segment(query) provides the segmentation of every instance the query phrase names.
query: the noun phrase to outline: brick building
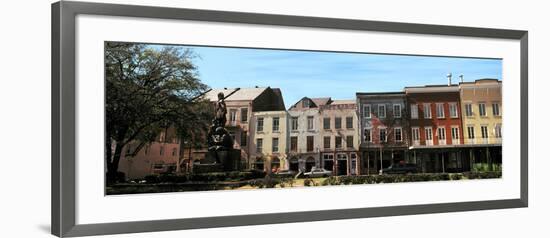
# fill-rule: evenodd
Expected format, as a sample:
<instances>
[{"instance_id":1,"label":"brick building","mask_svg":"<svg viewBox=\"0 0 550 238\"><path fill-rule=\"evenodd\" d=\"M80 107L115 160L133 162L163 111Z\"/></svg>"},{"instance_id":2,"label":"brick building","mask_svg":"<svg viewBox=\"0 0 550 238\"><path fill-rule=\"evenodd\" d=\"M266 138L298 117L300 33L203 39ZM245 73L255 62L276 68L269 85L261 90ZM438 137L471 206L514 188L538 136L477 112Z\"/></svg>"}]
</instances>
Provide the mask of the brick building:
<instances>
[{"instance_id":1,"label":"brick building","mask_svg":"<svg viewBox=\"0 0 550 238\"><path fill-rule=\"evenodd\" d=\"M405 89L407 104L409 111L410 138L412 158L411 160L415 162L423 172L448 172L461 171L470 168L464 158L462 149L464 142L460 94L458 85L450 85L432 85L416 87L406 87Z\"/></svg>"},{"instance_id":2,"label":"brick building","mask_svg":"<svg viewBox=\"0 0 550 238\"><path fill-rule=\"evenodd\" d=\"M381 168L385 168L394 163L398 163L408 159L409 132L408 115L406 108L406 98L404 92L385 92L381 93L356 93L358 108L361 124L360 134L361 132L360 150L362 161L361 166L362 170L362 174L376 174Z\"/></svg>"},{"instance_id":3,"label":"brick building","mask_svg":"<svg viewBox=\"0 0 550 238\"><path fill-rule=\"evenodd\" d=\"M119 164L119 171L124 173L127 179L131 179L142 178L148 175L152 174L169 173L178 172L179 168L178 165L180 161L180 141L176 134L175 128L170 127L161 130L154 141L145 143L146 142L134 141L130 142L124 147Z\"/></svg>"}]
</instances>

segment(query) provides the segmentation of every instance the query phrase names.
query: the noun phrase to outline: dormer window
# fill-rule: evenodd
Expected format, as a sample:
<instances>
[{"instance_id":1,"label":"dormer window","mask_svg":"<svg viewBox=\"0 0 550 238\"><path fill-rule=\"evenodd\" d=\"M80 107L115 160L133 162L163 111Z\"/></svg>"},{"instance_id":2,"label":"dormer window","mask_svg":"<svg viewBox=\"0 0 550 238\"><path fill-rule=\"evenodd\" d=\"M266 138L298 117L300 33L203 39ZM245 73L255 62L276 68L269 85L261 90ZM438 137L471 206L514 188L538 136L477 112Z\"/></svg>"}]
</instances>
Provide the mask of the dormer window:
<instances>
[{"instance_id":1,"label":"dormer window","mask_svg":"<svg viewBox=\"0 0 550 238\"><path fill-rule=\"evenodd\" d=\"M304 108L309 108L310 106L310 101L307 99L305 99L302 103Z\"/></svg>"}]
</instances>

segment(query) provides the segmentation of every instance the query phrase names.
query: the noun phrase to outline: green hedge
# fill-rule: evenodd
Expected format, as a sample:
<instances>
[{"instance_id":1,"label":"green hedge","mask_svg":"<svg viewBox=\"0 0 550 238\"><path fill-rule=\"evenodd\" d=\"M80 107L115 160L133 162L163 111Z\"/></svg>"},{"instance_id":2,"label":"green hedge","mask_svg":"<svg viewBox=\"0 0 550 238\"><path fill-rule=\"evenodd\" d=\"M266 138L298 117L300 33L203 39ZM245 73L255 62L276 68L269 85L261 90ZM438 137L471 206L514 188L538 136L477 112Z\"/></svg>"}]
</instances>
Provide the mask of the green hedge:
<instances>
[{"instance_id":1,"label":"green hedge","mask_svg":"<svg viewBox=\"0 0 550 238\"><path fill-rule=\"evenodd\" d=\"M166 174L156 175L149 175L144 178L147 184L168 183L174 183L195 182L209 182L232 181L241 181L261 178L265 177L266 173L262 171L252 170L248 171L239 172L241 171L223 172L204 173L200 173L185 175Z\"/></svg>"},{"instance_id":2,"label":"green hedge","mask_svg":"<svg viewBox=\"0 0 550 238\"><path fill-rule=\"evenodd\" d=\"M494 164L490 165L487 163L475 163L472 168L472 172L498 172L502 171L502 165L500 164Z\"/></svg>"},{"instance_id":3,"label":"green hedge","mask_svg":"<svg viewBox=\"0 0 550 238\"><path fill-rule=\"evenodd\" d=\"M277 186L278 185L282 188L289 187L293 187L295 182L294 178L282 177L284 178L266 176L265 178L261 179L254 179L249 181L248 184L249 185L253 187L262 188L273 188Z\"/></svg>"},{"instance_id":4,"label":"green hedge","mask_svg":"<svg viewBox=\"0 0 550 238\"><path fill-rule=\"evenodd\" d=\"M470 172L466 173L449 173L427 174L398 175L370 175L348 176L332 176L324 180L321 185L325 186L330 185L338 185L361 184L395 183L406 182L435 181L457 180L468 179L477 179L500 178L503 174L500 172Z\"/></svg>"}]
</instances>

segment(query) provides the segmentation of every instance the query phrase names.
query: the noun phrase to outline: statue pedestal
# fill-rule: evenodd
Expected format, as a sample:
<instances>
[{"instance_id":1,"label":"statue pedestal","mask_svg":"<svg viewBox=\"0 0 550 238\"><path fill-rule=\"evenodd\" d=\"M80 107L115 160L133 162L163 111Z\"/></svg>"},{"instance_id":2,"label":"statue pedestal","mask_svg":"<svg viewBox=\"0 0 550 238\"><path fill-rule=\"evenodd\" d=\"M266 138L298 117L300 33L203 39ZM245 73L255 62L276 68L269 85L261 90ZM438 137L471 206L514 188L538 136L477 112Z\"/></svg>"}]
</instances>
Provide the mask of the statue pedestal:
<instances>
[{"instance_id":1,"label":"statue pedestal","mask_svg":"<svg viewBox=\"0 0 550 238\"><path fill-rule=\"evenodd\" d=\"M224 172L231 171L237 171L241 169L240 156L241 155L240 150L234 149L229 150L213 151L208 151L205 156L205 159L200 161L200 163L194 165L193 170L194 173ZM216 163L216 158L218 158L218 163Z\"/></svg>"}]
</instances>

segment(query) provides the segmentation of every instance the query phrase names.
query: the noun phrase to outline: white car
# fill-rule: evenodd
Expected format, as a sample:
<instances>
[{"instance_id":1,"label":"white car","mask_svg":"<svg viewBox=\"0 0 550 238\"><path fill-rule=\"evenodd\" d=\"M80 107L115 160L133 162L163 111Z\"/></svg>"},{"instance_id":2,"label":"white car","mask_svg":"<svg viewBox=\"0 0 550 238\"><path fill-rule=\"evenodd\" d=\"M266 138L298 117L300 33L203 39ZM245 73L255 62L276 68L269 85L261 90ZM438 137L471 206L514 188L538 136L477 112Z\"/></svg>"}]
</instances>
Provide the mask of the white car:
<instances>
[{"instance_id":1,"label":"white car","mask_svg":"<svg viewBox=\"0 0 550 238\"><path fill-rule=\"evenodd\" d=\"M311 168L313 169L309 172L304 173L305 176L310 177L327 177L332 175L332 171L320 168Z\"/></svg>"}]
</instances>

